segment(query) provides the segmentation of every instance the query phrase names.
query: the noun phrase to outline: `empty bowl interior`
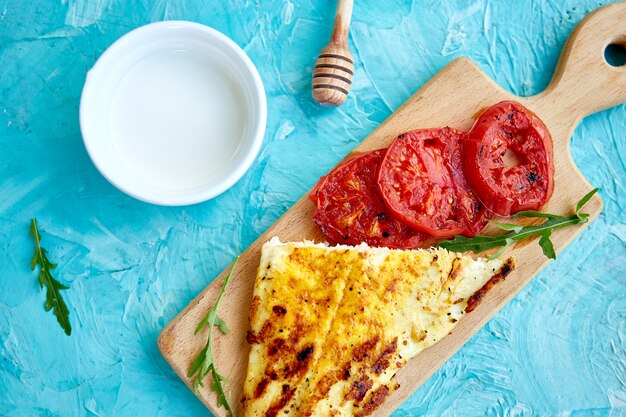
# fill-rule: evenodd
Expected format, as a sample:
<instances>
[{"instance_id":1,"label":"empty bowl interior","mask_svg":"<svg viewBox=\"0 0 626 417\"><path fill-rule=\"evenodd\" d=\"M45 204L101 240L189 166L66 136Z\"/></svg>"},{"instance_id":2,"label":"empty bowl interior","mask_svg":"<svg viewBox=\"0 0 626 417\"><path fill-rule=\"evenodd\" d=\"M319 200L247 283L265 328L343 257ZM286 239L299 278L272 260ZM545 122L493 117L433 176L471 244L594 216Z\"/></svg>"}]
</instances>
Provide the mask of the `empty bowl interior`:
<instances>
[{"instance_id":1,"label":"empty bowl interior","mask_svg":"<svg viewBox=\"0 0 626 417\"><path fill-rule=\"evenodd\" d=\"M88 152L96 166L107 179L123 191L142 200L165 205L191 204L214 197L233 185L245 172L258 153L265 127L265 97L259 77L251 62L237 46L222 34L204 26L187 22L163 22L142 27L124 36L107 50L89 73L81 100L81 129Z\"/></svg>"}]
</instances>

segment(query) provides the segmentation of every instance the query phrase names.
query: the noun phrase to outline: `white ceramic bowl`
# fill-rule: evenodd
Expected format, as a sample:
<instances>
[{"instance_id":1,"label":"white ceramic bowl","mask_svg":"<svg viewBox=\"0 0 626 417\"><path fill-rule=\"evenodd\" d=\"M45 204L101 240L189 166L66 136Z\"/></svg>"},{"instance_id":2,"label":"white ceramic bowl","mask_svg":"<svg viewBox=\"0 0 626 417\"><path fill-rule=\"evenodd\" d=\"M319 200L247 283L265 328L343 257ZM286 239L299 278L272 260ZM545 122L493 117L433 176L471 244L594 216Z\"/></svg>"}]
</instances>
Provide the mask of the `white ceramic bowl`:
<instances>
[{"instance_id":1,"label":"white ceramic bowl","mask_svg":"<svg viewBox=\"0 0 626 417\"><path fill-rule=\"evenodd\" d=\"M146 202L163 205L186 205L208 200L227 190L243 176L258 154L265 131L267 109L265 92L256 68L242 49L220 32L200 24L182 21L166 21L143 26L126 34L105 51L88 73L80 104L80 126L84 142L90 157L101 174L123 192Z\"/></svg>"}]
</instances>

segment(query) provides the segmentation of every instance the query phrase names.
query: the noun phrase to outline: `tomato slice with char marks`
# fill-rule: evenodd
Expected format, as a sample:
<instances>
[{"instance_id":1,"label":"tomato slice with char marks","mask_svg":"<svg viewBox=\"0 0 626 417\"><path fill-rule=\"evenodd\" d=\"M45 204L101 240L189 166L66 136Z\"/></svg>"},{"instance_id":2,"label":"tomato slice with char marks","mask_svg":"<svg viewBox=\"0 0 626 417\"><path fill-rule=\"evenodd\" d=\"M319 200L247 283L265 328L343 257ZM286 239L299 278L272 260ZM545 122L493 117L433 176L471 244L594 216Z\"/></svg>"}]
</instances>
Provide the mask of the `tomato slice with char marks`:
<instances>
[{"instance_id":1,"label":"tomato slice with char marks","mask_svg":"<svg viewBox=\"0 0 626 417\"><path fill-rule=\"evenodd\" d=\"M538 210L549 200L554 188L554 164L552 139L544 123L533 113L517 102L504 101L489 108L478 117L463 145L463 168L468 182L482 203L499 216L507 216L523 210Z\"/></svg>"},{"instance_id":2,"label":"tomato slice with char marks","mask_svg":"<svg viewBox=\"0 0 626 417\"><path fill-rule=\"evenodd\" d=\"M313 202L317 203L317 192L324 183L326 179L330 173L321 177L310 192L309 197ZM331 173L338 170L343 166L349 163L354 159L363 155L358 153L358 155L354 155L347 158L341 161L331 172Z\"/></svg>"},{"instance_id":3,"label":"tomato slice with char marks","mask_svg":"<svg viewBox=\"0 0 626 417\"><path fill-rule=\"evenodd\" d=\"M449 237L458 234L473 236L483 229L486 223L487 211L482 203L476 198L464 177L462 168L460 147L467 134L456 129L446 128L417 130L400 135L389 148L380 165L377 180L379 190L386 205L396 218L416 229L437 237Z\"/></svg>"},{"instance_id":4,"label":"tomato slice with char marks","mask_svg":"<svg viewBox=\"0 0 626 417\"><path fill-rule=\"evenodd\" d=\"M428 237L395 219L386 207L378 191L376 176L379 164L385 152L384 148L353 157L343 162L326 176L322 177L309 196L317 204L313 220L332 243L355 245L364 242L371 246L383 246L393 248L415 248Z\"/></svg>"}]
</instances>

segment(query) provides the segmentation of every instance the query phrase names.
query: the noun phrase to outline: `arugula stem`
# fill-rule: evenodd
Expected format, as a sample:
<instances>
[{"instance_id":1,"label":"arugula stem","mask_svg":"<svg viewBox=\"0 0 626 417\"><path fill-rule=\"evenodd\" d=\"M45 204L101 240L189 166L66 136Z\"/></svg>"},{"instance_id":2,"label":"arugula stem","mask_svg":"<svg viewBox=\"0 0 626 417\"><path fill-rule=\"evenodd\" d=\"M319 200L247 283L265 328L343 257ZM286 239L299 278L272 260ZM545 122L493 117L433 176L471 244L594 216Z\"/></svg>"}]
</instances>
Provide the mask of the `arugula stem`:
<instances>
[{"instance_id":1,"label":"arugula stem","mask_svg":"<svg viewBox=\"0 0 626 417\"><path fill-rule=\"evenodd\" d=\"M511 236L512 240L518 241L523 240L529 237L540 235L542 232L549 231L565 227L582 223L581 219L574 215L567 218L563 221L548 225L549 221L541 225L529 226L524 228L525 231L515 234L515 236ZM507 235L501 236L503 237Z\"/></svg>"},{"instance_id":2,"label":"arugula stem","mask_svg":"<svg viewBox=\"0 0 626 417\"><path fill-rule=\"evenodd\" d=\"M71 334L71 326L69 320L69 311L59 291L69 288L62 284L51 275L51 270L58 266L52 263L48 260L46 250L41 247L41 237L38 228L37 222L34 217L31 221L30 235L35 239L35 252L31 262L31 270L35 269L36 265L40 265L40 272L38 281L41 289L46 285L46 296L45 311L53 310L59 324L68 336Z\"/></svg>"},{"instance_id":3,"label":"arugula stem","mask_svg":"<svg viewBox=\"0 0 626 417\"><path fill-rule=\"evenodd\" d=\"M501 255L513 242L523 240L535 236L540 237L539 244L545 256L552 259L556 257L553 245L550 239L552 232L557 229L588 222L589 214L580 213L580 209L584 206L599 189L596 188L584 196L576 205L574 214L570 216L563 216L533 211L517 212L516 217L522 217L543 218L547 220L541 225L524 226L508 223L501 223L493 221L491 223L508 232L498 236L481 236L467 237L458 235L452 240L440 241L437 246L453 251L459 252L470 251L479 252L498 247L502 247L492 258Z\"/></svg>"},{"instance_id":4,"label":"arugula stem","mask_svg":"<svg viewBox=\"0 0 626 417\"><path fill-rule=\"evenodd\" d=\"M211 386L212 390L218 394L217 406L223 406L231 417L234 415L233 411L226 397L222 383L225 378L217 372L212 352L213 342L213 327L218 327L223 334L228 333L228 329L225 323L217 314L218 307L224 295L226 288L239 259L237 256L222 286L221 290L215 303L198 325L195 330L195 334L201 331L208 324L209 331L206 344L193 361L188 372L188 377L190 378L195 375L193 382L194 391L198 391L199 387L204 387L202 380L210 371L213 382Z\"/></svg>"}]
</instances>

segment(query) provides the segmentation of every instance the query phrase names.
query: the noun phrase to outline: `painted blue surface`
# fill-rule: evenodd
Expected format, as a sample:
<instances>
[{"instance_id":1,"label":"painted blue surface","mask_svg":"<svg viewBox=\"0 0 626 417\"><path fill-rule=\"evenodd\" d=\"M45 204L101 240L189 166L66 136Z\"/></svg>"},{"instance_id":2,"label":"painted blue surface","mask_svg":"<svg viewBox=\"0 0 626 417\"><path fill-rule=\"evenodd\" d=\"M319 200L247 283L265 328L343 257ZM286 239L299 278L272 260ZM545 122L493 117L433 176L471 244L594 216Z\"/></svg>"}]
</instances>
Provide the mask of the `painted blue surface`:
<instances>
[{"instance_id":1,"label":"painted blue surface","mask_svg":"<svg viewBox=\"0 0 626 417\"><path fill-rule=\"evenodd\" d=\"M310 77L316 54L326 42L332 25L333 1L248 1L0 0L0 374L0 416L201 416L210 414L168 367L155 347L161 328L265 229L420 86L454 57L467 55L506 89L525 96L539 92L547 85L565 39L577 22L604 1L492 1L488 0L424 1L357 1L350 40L356 63L353 92L342 109L321 109L310 100ZM568 248L411 397L394 415L398 416L626 416L626 188L626 105L586 118L576 131L572 143L573 158L592 184L600 187L605 206L603 214ZM170 208L147 205L124 195L104 180L87 157L79 131L77 112L84 75L104 49L124 33L142 24L167 19L188 19L212 26L234 39L256 63L268 94L268 127L262 151L251 170L235 187L215 200L190 207ZM34 246L28 235L29 219L37 216L51 259L60 263L56 276L72 286L64 295L70 307L73 335L66 338L50 313L43 312L44 295L28 265Z\"/></svg>"}]
</instances>

